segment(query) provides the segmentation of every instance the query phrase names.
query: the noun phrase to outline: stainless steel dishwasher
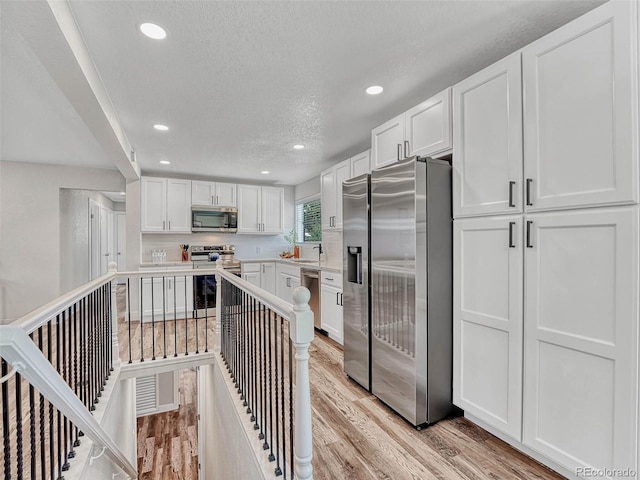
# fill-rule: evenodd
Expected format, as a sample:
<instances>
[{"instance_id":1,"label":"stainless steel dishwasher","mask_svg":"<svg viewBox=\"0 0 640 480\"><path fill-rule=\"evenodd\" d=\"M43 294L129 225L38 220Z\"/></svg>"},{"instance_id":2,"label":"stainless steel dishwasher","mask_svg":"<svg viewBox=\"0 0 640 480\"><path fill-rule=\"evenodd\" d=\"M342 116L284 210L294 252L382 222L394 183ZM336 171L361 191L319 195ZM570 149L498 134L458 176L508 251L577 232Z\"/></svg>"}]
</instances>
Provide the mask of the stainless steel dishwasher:
<instances>
[{"instance_id":1,"label":"stainless steel dishwasher","mask_svg":"<svg viewBox=\"0 0 640 480\"><path fill-rule=\"evenodd\" d=\"M319 272L318 270L302 268L300 271L301 285L307 288L310 292L311 296L310 295L309 305L314 314L314 327L321 330L321 314L320 291L320 285Z\"/></svg>"}]
</instances>

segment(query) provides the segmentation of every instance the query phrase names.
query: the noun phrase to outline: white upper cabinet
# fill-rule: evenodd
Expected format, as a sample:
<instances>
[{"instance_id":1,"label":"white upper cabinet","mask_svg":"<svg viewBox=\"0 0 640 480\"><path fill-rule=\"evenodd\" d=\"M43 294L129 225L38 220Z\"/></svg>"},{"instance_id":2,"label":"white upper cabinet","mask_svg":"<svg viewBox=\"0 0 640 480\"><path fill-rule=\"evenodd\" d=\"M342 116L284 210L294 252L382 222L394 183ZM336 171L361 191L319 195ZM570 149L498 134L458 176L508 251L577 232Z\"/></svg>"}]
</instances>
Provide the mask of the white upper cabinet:
<instances>
[{"instance_id":1,"label":"white upper cabinet","mask_svg":"<svg viewBox=\"0 0 640 480\"><path fill-rule=\"evenodd\" d=\"M322 206L321 213L323 230L342 230L342 183L352 177L351 172L351 158L339 163L321 174L321 202Z\"/></svg>"},{"instance_id":2,"label":"white upper cabinet","mask_svg":"<svg viewBox=\"0 0 640 480\"><path fill-rule=\"evenodd\" d=\"M436 154L451 149L451 104L450 100L451 92L449 88L440 93L392 119L372 130L371 159L371 168L373 169L411 156L418 155L423 156Z\"/></svg>"},{"instance_id":3,"label":"white upper cabinet","mask_svg":"<svg viewBox=\"0 0 640 480\"><path fill-rule=\"evenodd\" d=\"M453 225L454 237L454 304L453 317L454 347L453 402L462 409L517 440L521 440L522 411L523 315L523 252L522 217L518 215L462 219L455 220Z\"/></svg>"},{"instance_id":4,"label":"white upper cabinet","mask_svg":"<svg viewBox=\"0 0 640 480\"><path fill-rule=\"evenodd\" d=\"M520 52L509 56L466 79L453 87L453 209L454 217L522 212L522 163L523 159L522 140L521 71Z\"/></svg>"},{"instance_id":5,"label":"white upper cabinet","mask_svg":"<svg viewBox=\"0 0 640 480\"><path fill-rule=\"evenodd\" d=\"M233 184L216 182L192 181L192 205L204 205L226 207L237 207L237 194L236 196L237 185Z\"/></svg>"},{"instance_id":6,"label":"white upper cabinet","mask_svg":"<svg viewBox=\"0 0 640 480\"><path fill-rule=\"evenodd\" d=\"M282 234L283 229L284 189L277 187L272 187L249 185L238 185L238 229L237 233L251 233Z\"/></svg>"},{"instance_id":7,"label":"white upper cabinet","mask_svg":"<svg viewBox=\"0 0 640 480\"><path fill-rule=\"evenodd\" d=\"M451 89L449 88L405 112L405 143L403 147L404 156L408 157L416 155L421 156L432 155L452 148L451 127Z\"/></svg>"},{"instance_id":8,"label":"white upper cabinet","mask_svg":"<svg viewBox=\"0 0 640 480\"><path fill-rule=\"evenodd\" d=\"M523 49L525 180L529 183L526 211L638 202L638 135L637 110L638 46L633 28L634 1L612 1L553 32Z\"/></svg>"},{"instance_id":9,"label":"white upper cabinet","mask_svg":"<svg viewBox=\"0 0 640 480\"><path fill-rule=\"evenodd\" d=\"M351 178L364 174L369 173L371 169L370 166L370 150L368 150L351 158Z\"/></svg>"},{"instance_id":10,"label":"white upper cabinet","mask_svg":"<svg viewBox=\"0 0 640 480\"><path fill-rule=\"evenodd\" d=\"M636 468L638 411L636 400L638 382L638 207L588 209L526 215L525 253L524 396L523 443L573 472L580 468L612 469Z\"/></svg>"},{"instance_id":11,"label":"white upper cabinet","mask_svg":"<svg viewBox=\"0 0 640 480\"><path fill-rule=\"evenodd\" d=\"M372 130L371 139L371 168L373 169L399 160L404 157L403 152L404 136L405 138L404 127L404 114L401 114Z\"/></svg>"},{"instance_id":12,"label":"white upper cabinet","mask_svg":"<svg viewBox=\"0 0 640 480\"><path fill-rule=\"evenodd\" d=\"M191 181L187 180L146 177L142 177L141 182L141 232L185 233L190 231Z\"/></svg>"}]
</instances>

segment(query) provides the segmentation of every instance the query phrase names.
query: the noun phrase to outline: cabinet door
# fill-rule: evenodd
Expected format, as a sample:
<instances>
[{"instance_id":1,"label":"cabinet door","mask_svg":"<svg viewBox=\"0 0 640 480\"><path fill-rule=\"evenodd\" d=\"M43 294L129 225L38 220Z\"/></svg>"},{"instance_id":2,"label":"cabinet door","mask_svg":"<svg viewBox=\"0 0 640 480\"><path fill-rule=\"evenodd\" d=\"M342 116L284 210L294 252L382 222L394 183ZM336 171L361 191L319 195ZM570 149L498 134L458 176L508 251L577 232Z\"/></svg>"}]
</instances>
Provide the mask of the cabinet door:
<instances>
[{"instance_id":1,"label":"cabinet door","mask_svg":"<svg viewBox=\"0 0 640 480\"><path fill-rule=\"evenodd\" d=\"M453 401L456 405L517 440L521 442L522 401L523 275L523 251L522 216L506 216L477 219L454 220L454 358Z\"/></svg>"},{"instance_id":2,"label":"cabinet door","mask_svg":"<svg viewBox=\"0 0 640 480\"><path fill-rule=\"evenodd\" d=\"M164 292L163 281L161 277L156 277L152 278L142 278L142 291L141 295L143 318L144 321L151 321L152 319L156 321L161 320L161 316L163 312L163 304Z\"/></svg>"},{"instance_id":3,"label":"cabinet door","mask_svg":"<svg viewBox=\"0 0 640 480\"><path fill-rule=\"evenodd\" d=\"M167 226L166 230L173 232L180 232L191 233L190 216L191 210L191 181L185 180L168 179L167 184Z\"/></svg>"},{"instance_id":4,"label":"cabinet door","mask_svg":"<svg viewBox=\"0 0 640 480\"><path fill-rule=\"evenodd\" d=\"M284 193L283 189L278 187L262 187L261 198L261 212L262 232L265 233L282 234L283 230L283 215Z\"/></svg>"},{"instance_id":5,"label":"cabinet door","mask_svg":"<svg viewBox=\"0 0 640 480\"><path fill-rule=\"evenodd\" d=\"M167 179L162 178L144 177L141 180L141 232L163 232L166 228L166 210L167 206L166 189Z\"/></svg>"},{"instance_id":6,"label":"cabinet door","mask_svg":"<svg viewBox=\"0 0 640 480\"><path fill-rule=\"evenodd\" d=\"M214 205L215 195L214 188L215 184L211 182L192 181L192 205Z\"/></svg>"},{"instance_id":7,"label":"cabinet door","mask_svg":"<svg viewBox=\"0 0 640 480\"><path fill-rule=\"evenodd\" d=\"M321 172L320 180L321 182L321 226L322 230L327 230L332 228L336 210L336 194L334 168Z\"/></svg>"},{"instance_id":8,"label":"cabinet door","mask_svg":"<svg viewBox=\"0 0 640 480\"><path fill-rule=\"evenodd\" d=\"M266 263L261 263L261 288L275 295L276 295L276 267L274 262L270 262Z\"/></svg>"},{"instance_id":9,"label":"cabinet door","mask_svg":"<svg viewBox=\"0 0 640 480\"><path fill-rule=\"evenodd\" d=\"M638 202L638 125L637 121L638 107L637 87L638 45L634 35L633 11L635 2L609 2L537 41L523 50L525 158L525 177L530 183L530 197L526 207L527 211L610 204Z\"/></svg>"},{"instance_id":10,"label":"cabinet door","mask_svg":"<svg viewBox=\"0 0 640 480\"><path fill-rule=\"evenodd\" d=\"M414 107L405 113L405 145L403 149L404 156L411 156L418 155L423 156L430 155L451 149L451 89L448 88L442 92Z\"/></svg>"},{"instance_id":11,"label":"cabinet door","mask_svg":"<svg viewBox=\"0 0 640 480\"><path fill-rule=\"evenodd\" d=\"M332 338L342 344L343 340L343 315L341 303L341 290L335 287L325 285L321 285L321 328L327 332Z\"/></svg>"},{"instance_id":12,"label":"cabinet door","mask_svg":"<svg viewBox=\"0 0 640 480\"><path fill-rule=\"evenodd\" d=\"M216 183L214 198L217 206L228 207L237 207L237 184L221 183Z\"/></svg>"},{"instance_id":13,"label":"cabinet door","mask_svg":"<svg viewBox=\"0 0 640 480\"><path fill-rule=\"evenodd\" d=\"M378 127L372 130L371 147L371 168L373 169L399 160L404 157L403 143L405 135L404 128L404 114L401 114Z\"/></svg>"},{"instance_id":14,"label":"cabinet door","mask_svg":"<svg viewBox=\"0 0 640 480\"><path fill-rule=\"evenodd\" d=\"M261 192L261 187L252 185L238 185L238 233L258 233L260 226L260 214Z\"/></svg>"},{"instance_id":15,"label":"cabinet door","mask_svg":"<svg viewBox=\"0 0 640 480\"><path fill-rule=\"evenodd\" d=\"M168 284L167 292L169 309L166 314L173 319L174 313L176 318L185 318L191 315L193 308L193 277L177 276L175 278L169 277L167 278Z\"/></svg>"},{"instance_id":16,"label":"cabinet door","mask_svg":"<svg viewBox=\"0 0 640 480\"><path fill-rule=\"evenodd\" d=\"M368 150L351 158L351 177L355 177L360 175L365 174L370 172L370 150Z\"/></svg>"},{"instance_id":17,"label":"cabinet door","mask_svg":"<svg viewBox=\"0 0 640 480\"><path fill-rule=\"evenodd\" d=\"M282 272L278 272L277 296L288 303L292 303L292 298L291 277L288 273Z\"/></svg>"},{"instance_id":18,"label":"cabinet door","mask_svg":"<svg viewBox=\"0 0 640 480\"><path fill-rule=\"evenodd\" d=\"M351 165L349 160L348 160L339 164L335 168L335 211L333 223L333 228L341 230L343 225L342 198L342 183L352 177L351 172Z\"/></svg>"},{"instance_id":19,"label":"cabinet door","mask_svg":"<svg viewBox=\"0 0 640 480\"><path fill-rule=\"evenodd\" d=\"M638 366L638 207L620 208L547 213L525 216L530 238L525 249L525 359L523 443L571 471L581 467L608 468L634 468L636 445Z\"/></svg>"},{"instance_id":20,"label":"cabinet door","mask_svg":"<svg viewBox=\"0 0 640 480\"><path fill-rule=\"evenodd\" d=\"M520 52L509 56L454 86L453 91L454 116L453 139L453 209L454 217L522 212L522 109Z\"/></svg>"},{"instance_id":21,"label":"cabinet door","mask_svg":"<svg viewBox=\"0 0 640 480\"><path fill-rule=\"evenodd\" d=\"M257 272L250 272L242 273L242 279L246 280L248 282L257 287L261 287L261 275L259 271Z\"/></svg>"}]
</instances>

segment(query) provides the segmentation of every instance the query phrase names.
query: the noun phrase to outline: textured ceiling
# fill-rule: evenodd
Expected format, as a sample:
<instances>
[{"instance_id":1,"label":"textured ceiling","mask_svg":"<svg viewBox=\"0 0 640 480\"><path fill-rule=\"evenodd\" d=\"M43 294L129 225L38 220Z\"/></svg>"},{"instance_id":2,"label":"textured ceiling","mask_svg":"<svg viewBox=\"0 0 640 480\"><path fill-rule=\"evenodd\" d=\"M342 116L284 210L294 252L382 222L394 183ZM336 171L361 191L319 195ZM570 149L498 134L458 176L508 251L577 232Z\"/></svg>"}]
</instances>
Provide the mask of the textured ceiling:
<instances>
[{"instance_id":1,"label":"textured ceiling","mask_svg":"<svg viewBox=\"0 0 640 480\"><path fill-rule=\"evenodd\" d=\"M70 1L76 20L131 144L136 148L138 161L144 173L214 177L222 179L296 184L314 176L332 164L370 147L370 129L602 3L598 1L326 1L85 1ZM6 21L3 17L2 120L2 159L43 161L46 151L57 164L68 146L55 145L64 139L84 152L96 147L90 161L102 165L107 159L76 116L40 69L36 58L29 58L28 46L20 44L19 21L5 34ZM136 25L148 21L158 23L168 31L167 39L157 42L140 35ZM38 117L44 123L59 121L54 133L45 134L43 125L29 132L24 117ZM374 98L364 94L364 88L373 84L384 85L384 93ZM151 126L157 122L170 126L169 132L156 132ZM307 146L303 151L291 150L296 142ZM23 153L19 147L27 137L30 145ZM273 173L265 177L258 172L265 168ZM7 127L7 121L16 118L16 125ZM160 165L159 160L170 160L172 165ZM18 113L29 99L26 112Z\"/></svg>"}]
</instances>

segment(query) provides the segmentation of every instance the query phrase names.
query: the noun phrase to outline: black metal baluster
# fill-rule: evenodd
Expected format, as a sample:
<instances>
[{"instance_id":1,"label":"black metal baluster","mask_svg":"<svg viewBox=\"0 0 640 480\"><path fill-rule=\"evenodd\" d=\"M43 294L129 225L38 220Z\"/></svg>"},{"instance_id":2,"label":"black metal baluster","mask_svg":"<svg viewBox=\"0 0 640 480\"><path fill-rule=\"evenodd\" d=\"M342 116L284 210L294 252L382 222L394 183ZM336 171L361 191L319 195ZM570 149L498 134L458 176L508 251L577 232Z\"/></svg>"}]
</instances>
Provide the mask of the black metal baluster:
<instances>
[{"instance_id":1,"label":"black metal baluster","mask_svg":"<svg viewBox=\"0 0 640 480\"><path fill-rule=\"evenodd\" d=\"M73 366L74 388L74 392L77 397L80 398L78 375L78 344L79 346L78 337L78 317L77 313L78 301L73 306ZM73 447L78 447L80 444L78 437L78 430L77 426L73 426ZM75 457L75 452L73 448L72 449L73 456ZM79 342L83 342L82 338Z\"/></svg>"},{"instance_id":2,"label":"black metal baluster","mask_svg":"<svg viewBox=\"0 0 640 480\"><path fill-rule=\"evenodd\" d=\"M205 298L204 302L205 312L205 318L207 317L208 313L207 307L208 303L208 287L209 281L211 277L206 275L204 278L204 292ZM198 354L199 352L198 329L198 317L196 314L195 319L195 346L196 348L195 353Z\"/></svg>"},{"instance_id":3,"label":"black metal baluster","mask_svg":"<svg viewBox=\"0 0 640 480\"><path fill-rule=\"evenodd\" d=\"M68 359L67 352L67 327L66 329L67 318L66 311L62 311L62 336L61 340L62 348L62 379L69 385L69 380L67 376L67 363ZM64 454L64 462L62 466L62 470L65 471L69 469L68 458L68 422L66 417L63 418L63 432Z\"/></svg>"},{"instance_id":4,"label":"black metal baluster","mask_svg":"<svg viewBox=\"0 0 640 480\"><path fill-rule=\"evenodd\" d=\"M4 476L5 480L10 480L12 476L11 471L11 445L10 436L9 413L9 404L8 381L4 381L1 386L3 411L2 412L3 436L4 466ZM1 373L3 377L8 374L8 363L2 358L1 365Z\"/></svg>"},{"instance_id":5,"label":"black metal baluster","mask_svg":"<svg viewBox=\"0 0 640 480\"><path fill-rule=\"evenodd\" d=\"M188 307L187 298L187 284L185 279L184 298L184 308L185 312L184 316L185 332L185 338L187 338L186 331L187 333L188 317L188 310L187 305ZM195 292L195 281L193 281L193 277L191 277L192 279L192 291ZM198 308L195 304L191 306L194 310ZM177 356L177 346L176 348L176 352L175 356ZM195 298L195 295L192 294L192 298ZM192 316L194 316L193 311L192 312Z\"/></svg>"},{"instance_id":6,"label":"black metal baluster","mask_svg":"<svg viewBox=\"0 0 640 480\"><path fill-rule=\"evenodd\" d=\"M264 417L266 413L266 409L265 405L266 399L265 395L266 385L266 373L264 370L264 339L263 316L263 307L261 302L257 302L258 306L258 340L259 362L258 369L259 367L260 389L259 403L260 419L260 427L259 440L265 440L264 428L265 424ZM265 445L263 441L263 450Z\"/></svg>"},{"instance_id":7,"label":"black metal baluster","mask_svg":"<svg viewBox=\"0 0 640 480\"><path fill-rule=\"evenodd\" d=\"M140 327L140 361L144 363L144 343L143 339L144 339L143 335L144 327L144 312L143 289L143 280L141 276L140 281L140 321L139 319ZM153 290L153 285L151 282L151 287Z\"/></svg>"},{"instance_id":8,"label":"black metal baluster","mask_svg":"<svg viewBox=\"0 0 640 480\"><path fill-rule=\"evenodd\" d=\"M89 408L87 401L86 388L87 390L86 359L87 332L86 327L86 308L87 297L83 297L80 302L80 319L79 326L80 336L79 340L80 356L80 367L79 371L80 381L80 398L85 407ZM82 436L80 432L78 436Z\"/></svg>"},{"instance_id":9,"label":"black metal baluster","mask_svg":"<svg viewBox=\"0 0 640 480\"><path fill-rule=\"evenodd\" d=\"M48 400L49 428L49 456L50 478L55 479L55 454L53 438L54 440L54 423L53 406ZM52 331L51 326L51 319L47 323L47 357L50 363L52 363L52 342L51 335Z\"/></svg>"},{"instance_id":10,"label":"black metal baluster","mask_svg":"<svg viewBox=\"0 0 640 480\"><path fill-rule=\"evenodd\" d=\"M282 471L280 467L280 452L279 415L279 394L278 390L279 372L278 347L278 318L282 319L278 315L275 320L274 333L275 366L275 384L276 420L275 424L276 428L276 466L274 473L278 476L282 474ZM284 398L282 398L283 402L284 404Z\"/></svg>"},{"instance_id":11,"label":"black metal baluster","mask_svg":"<svg viewBox=\"0 0 640 480\"><path fill-rule=\"evenodd\" d=\"M30 478L33 480L36 478L37 461L36 426L35 401L35 388L29 383L29 419L30 427L29 431L30 439ZM31 332L30 336L33 342L35 336Z\"/></svg>"},{"instance_id":12,"label":"black metal baluster","mask_svg":"<svg viewBox=\"0 0 640 480\"><path fill-rule=\"evenodd\" d=\"M61 412L56 408L56 416L57 420L56 437L58 475L58 479L62 479L63 457L62 459L63 453L62 440L61 436L62 424ZM61 320L60 315L56 315L56 340L55 344L56 348L56 368L57 372L61 372L60 356L61 350L61 339Z\"/></svg>"},{"instance_id":13,"label":"black metal baluster","mask_svg":"<svg viewBox=\"0 0 640 480\"><path fill-rule=\"evenodd\" d=\"M95 404L99 403L98 395L99 389L99 382L97 365L98 351L98 325L99 305L97 292L95 290L92 294L93 307L90 320L92 335L91 333L92 342L90 364L89 366L91 371L92 379L92 387L91 396L93 404L92 410L95 410Z\"/></svg>"},{"instance_id":14,"label":"black metal baluster","mask_svg":"<svg viewBox=\"0 0 640 480\"><path fill-rule=\"evenodd\" d=\"M268 311L268 363L269 383L269 391L268 395L269 399L269 433L270 439L268 448L270 448L269 461L274 461L275 457L273 453L273 377L272 354L273 349L272 338L272 312L270 308Z\"/></svg>"},{"instance_id":15,"label":"black metal baluster","mask_svg":"<svg viewBox=\"0 0 640 480\"><path fill-rule=\"evenodd\" d=\"M45 414L44 397L41 392L39 395L39 427L40 449L40 464L41 478L45 480L46 470L45 439ZM44 355L43 344L43 327L38 328L38 346L40 350Z\"/></svg>"},{"instance_id":16,"label":"black metal baluster","mask_svg":"<svg viewBox=\"0 0 640 480\"><path fill-rule=\"evenodd\" d=\"M163 296L162 300L163 310L163 358L167 358L166 352L167 348L166 339L166 297L165 283L166 277L162 276L163 284ZM175 290L175 284L174 286L174 292Z\"/></svg>"},{"instance_id":17,"label":"black metal baluster","mask_svg":"<svg viewBox=\"0 0 640 480\"><path fill-rule=\"evenodd\" d=\"M176 288L174 288L174 357L177 357L177 299ZM186 275L185 278L185 293L186 291L186 286L187 284L186 279ZM176 278L174 275L174 285L176 284L175 279ZM185 323L187 319L185 314L185 316Z\"/></svg>"},{"instance_id":18,"label":"black metal baluster","mask_svg":"<svg viewBox=\"0 0 640 480\"><path fill-rule=\"evenodd\" d=\"M106 330L106 336L107 340L106 344L107 352L107 358L108 360L106 374L108 379L113 369L113 351L112 347L113 343L113 329L114 325L112 324L113 320L112 301L112 283L110 282L107 286L107 301ZM116 319L116 330L115 335L118 335L117 322L117 317ZM117 352L118 357L119 359L119 352Z\"/></svg>"},{"instance_id":19,"label":"black metal baluster","mask_svg":"<svg viewBox=\"0 0 640 480\"><path fill-rule=\"evenodd\" d=\"M104 330L103 326L105 305L104 304L104 285L96 291L98 311L96 316L97 338L96 362L97 380L97 392L96 396L99 398L103 395L100 393L104 390L104 365L105 361L104 350Z\"/></svg>"},{"instance_id":20,"label":"black metal baluster","mask_svg":"<svg viewBox=\"0 0 640 480\"><path fill-rule=\"evenodd\" d=\"M22 379L19 373L16 373L14 377L15 383L15 397L16 405L15 409L16 421L16 469L17 477L19 480L23 478L23 439L22 416ZM6 405L4 409L8 409L8 405Z\"/></svg>"},{"instance_id":21,"label":"black metal baluster","mask_svg":"<svg viewBox=\"0 0 640 480\"><path fill-rule=\"evenodd\" d=\"M248 365L246 346L246 337L247 301L245 292L241 290L242 308L240 312L241 328L239 339L241 343L240 352L242 360L242 367L241 384L243 404L244 406L248 406L246 386L247 381Z\"/></svg>"},{"instance_id":22,"label":"black metal baluster","mask_svg":"<svg viewBox=\"0 0 640 480\"><path fill-rule=\"evenodd\" d=\"M285 391L285 363L284 365L285 354L284 318L280 316L280 344L281 366L281 387L282 409L281 415L282 425L282 462L284 478L286 478L286 439L286 433L285 429L286 423L285 416L286 418Z\"/></svg>"},{"instance_id":23,"label":"black metal baluster","mask_svg":"<svg viewBox=\"0 0 640 480\"><path fill-rule=\"evenodd\" d=\"M252 405L253 412L251 420L254 422L253 430L257 430L259 427L257 423L257 368L256 345L256 329L255 306L255 300L251 296L250 301L251 310L250 317L251 324L250 343L250 347L252 350L252 359L251 363L252 369L252 388L253 392L252 399Z\"/></svg>"},{"instance_id":24,"label":"black metal baluster","mask_svg":"<svg viewBox=\"0 0 640 480\"><path fill-rule=\"evenodd\" d=\"M132 307L130 299L130 278L127 278L126 282L127 304L126 309L127 307L128 331L128 340L129 362L127 363L132 363L132 358L131 325L131 313ZM142 311L141 314L142 317Z\"/></svg>"},{"instance_id":25,"label":"black metal baluster","mask_svg":"<svg viewBox=\"0 0 640 480\"><path fill-rule=\"evenodd\" d=\"M152 309L151 307L152 321L152 360L156 360L155 353L155 311L154 288L154 279L152 276L151 281L151 301Z\"/></svg>"},{"instance_id":26,"label":"black metal baluster","mask_svg":"<svg viewBox=\"0 0 640 480\"><path fill-rule=\"evenodd\" d=\"M252 329L253 325L251 307L252 301L251 297L247 294L247 306L248 310L247 319L247 347L248 351L247 355L248 363L248 379L247 388L249 395L249 406L246 413L253 413L254 391L253 387L254 383L254 371L255 363L253 346ZM254 421L256 417L252 416L249 421Z\"/></svg>"}]
</instances>

